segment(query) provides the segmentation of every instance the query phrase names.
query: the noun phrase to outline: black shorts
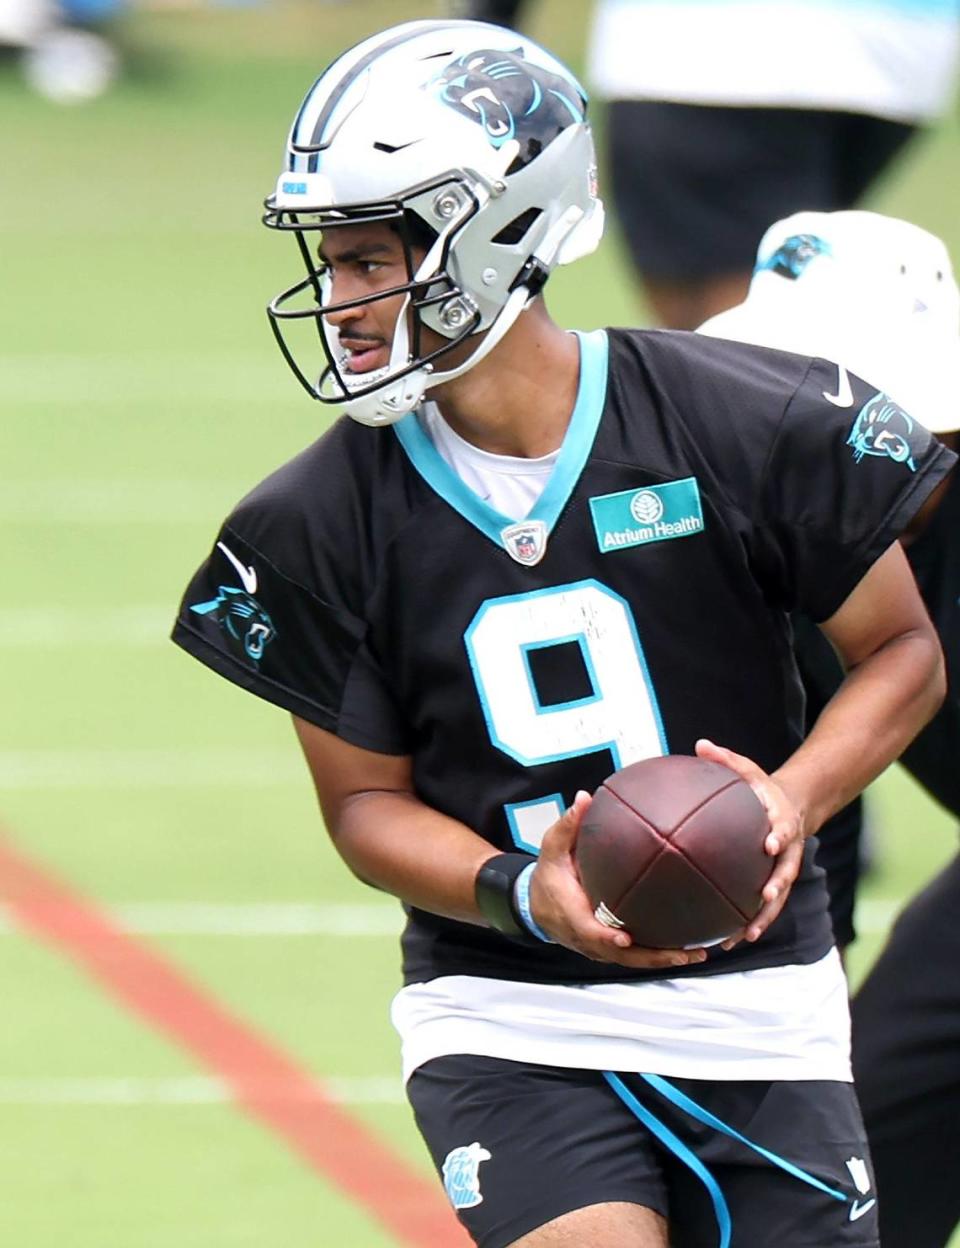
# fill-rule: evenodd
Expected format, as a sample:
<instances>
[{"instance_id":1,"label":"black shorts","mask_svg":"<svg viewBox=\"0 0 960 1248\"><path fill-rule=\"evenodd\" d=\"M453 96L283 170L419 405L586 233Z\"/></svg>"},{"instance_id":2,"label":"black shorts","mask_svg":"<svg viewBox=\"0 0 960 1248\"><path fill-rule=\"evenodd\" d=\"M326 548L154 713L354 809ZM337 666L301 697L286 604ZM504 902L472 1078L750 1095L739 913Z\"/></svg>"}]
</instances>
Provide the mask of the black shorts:
<instances>
[{"instance_id":1,"label":"black shorts","mask_svg":"<svg viewBox=\"0 0 960 1248\"><path fill-rule=\"evenodd\" d=\"M723 1243L722 1227L728 1217L731 1248L877 1248L877 1215L870 1164L859 1110L851 1084L832 1082L716 1082L673 1079L660 1089L636 1075L605 1076L602 1072L561 1069L460 1054L430 1061L412 1075L407 1090L418 1123L457 1215L480 1248L503 1248L536 1228L572 1210L603 1202L628 1202L648 1207L669 1218L672 1248L712 1248ZM681 1107L670 1100L672 1095L690 1100Z\"/></svg>"},{"instance_id":2,"label":"black shorts","mask_svg":"<svg viewBox=\"0 0 960 1248\"><path fill-rule=\"evenodd\" d=\"M852 208L916 130L915 126L866 115L807 109L705 106L655 101L617 100L608 105L608 164L606 175L618 218L639 273L662 280L692 280L752 271L758 245L765 230L776 221L800 210L831 211Z\"/></svg>"}]
</instances>

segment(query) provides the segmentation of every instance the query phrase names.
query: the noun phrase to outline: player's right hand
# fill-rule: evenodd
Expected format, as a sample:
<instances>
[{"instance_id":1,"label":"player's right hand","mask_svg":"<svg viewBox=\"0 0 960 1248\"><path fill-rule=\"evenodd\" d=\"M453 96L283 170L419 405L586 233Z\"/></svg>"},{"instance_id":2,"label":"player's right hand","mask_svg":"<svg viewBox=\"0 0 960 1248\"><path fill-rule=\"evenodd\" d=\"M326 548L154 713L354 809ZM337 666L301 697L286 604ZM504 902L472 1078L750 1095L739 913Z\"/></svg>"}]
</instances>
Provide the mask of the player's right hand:
<instances>
[{"instance_id":1,"label":"player's right hand","mask_svg":"<svg viewBox=\"0 0 960 1248\"><path fill-rule=\"evenodd\" d=\"M593 960L614 963L635 969L657 969L683 966L704 961L706 954L704 949L648 949L635 945L627 932L612 929L595 918L590 902L581 885L575 862L574 850L581 821L592 800L588 793L580 791L569 809L548 830L543 840L537 865L532 875L530 893L531 911L536 922L553 940Z\"/></svg>"}]
</instances>

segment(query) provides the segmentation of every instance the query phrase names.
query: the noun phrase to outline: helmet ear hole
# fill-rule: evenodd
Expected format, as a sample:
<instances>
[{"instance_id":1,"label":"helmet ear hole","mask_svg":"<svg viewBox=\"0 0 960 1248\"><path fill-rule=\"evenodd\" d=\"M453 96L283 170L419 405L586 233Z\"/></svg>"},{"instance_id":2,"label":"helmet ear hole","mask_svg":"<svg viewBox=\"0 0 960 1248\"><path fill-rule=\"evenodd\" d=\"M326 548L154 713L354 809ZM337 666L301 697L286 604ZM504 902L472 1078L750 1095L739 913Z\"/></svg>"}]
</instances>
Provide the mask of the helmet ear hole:
<instances>
[{"instance_id":1,"label":"helmet ear hole","mask_svg":"<svg viewBox=\"0 0 960 1248\"><path fill-rule=\"evenodd\" d=\"M533 225L542 214L542 210L532 206L515 218L492 237L491 242L495 244L510 246L516 246L522 241Z\"/></svg>"},{"instance_id":2,"label":"helmet ear hole","mask_svg":"<svg viewBox=\"0 0 960 1248\"><path fill-rule=\"evenodd\" d=\"M406 210L403 215L404 225L409 243L414 247L427 253L436 241L438 236L436 231L429 226L416 212ZM394 227L398 232L400 227Z\"/></svg>"}]
</instances>

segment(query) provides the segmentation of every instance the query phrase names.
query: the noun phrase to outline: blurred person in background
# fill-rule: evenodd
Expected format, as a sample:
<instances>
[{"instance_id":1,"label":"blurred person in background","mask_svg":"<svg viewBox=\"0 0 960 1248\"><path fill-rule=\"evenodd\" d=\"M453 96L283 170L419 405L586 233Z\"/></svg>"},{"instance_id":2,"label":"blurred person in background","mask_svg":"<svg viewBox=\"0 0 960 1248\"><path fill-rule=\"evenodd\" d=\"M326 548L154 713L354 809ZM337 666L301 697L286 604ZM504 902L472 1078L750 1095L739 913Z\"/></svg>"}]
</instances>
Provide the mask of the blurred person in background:
<instances>
[{"instance_id":1,"label":"blurred person in background","mask_svg":"<svg viewBox=\"0 0 960 1248\"><path fill-rule=\"evenodd\" d=\"M770 222L800 210L836 211L857 206L914 135L943 114L954 96L960 39L960 7L952 0L753 0L597 0L592 19L586 77L596 96L607 101L607 172L618 219L655 320L666 327L690 329L745 298L757 242ZM455 7L465 15L516 25L529 6L521 0L465 0Z\"/></svg>"},{"instance_id":2,"label":"blurred person in background","mask_svg":"<svg viewBox=\"0 0 960 1248\"><path fill-rule=\"evenodd\" d=\"M960 442L960 300L947 249L937 237L907 222L871 213L840 212L831 214L801 213L773 225L761 241L755 275L745 302L702 325L702 333L824 357L838 363L837 388L826 396L838 405L850 399L845 369L870 377L891 399L883 429L862 445L865 456L897 442L906 410L952 449ZM960 865L959 855L902 911L881 954L852 1002L854 1072L871 1146L880 1200L880 1227L882 1248L944 1248L960 1219L960 1186L944 1173L944 1162L956 1154L956 1126L960 1116ZM947 811L960 816L960 480L953 473L930 496L901 539L924 600L940 636L947 662L948 694L942 708L905 751L901 763ZM820 864L826 866L838 943L851 939L859 811L851 806L821 828ZM819 633L809 625L797 634L798 654L816 705L831 696L843 675L838 662L818 644Z\"/></svg>"},{"instance_id":3,"label":"blurred person in background","mask_svg":"<svg viewBox=\"0 0 960 1248\"><path fill-rule=\"evenodd\" d=\"M119 56L109 35L110 22L123 10L125 0L0 0L0 46L18 58L25 78L31 88L56 103L76 104L99 97L112 85L120 69Z\"/></svg>"}]
</instances>

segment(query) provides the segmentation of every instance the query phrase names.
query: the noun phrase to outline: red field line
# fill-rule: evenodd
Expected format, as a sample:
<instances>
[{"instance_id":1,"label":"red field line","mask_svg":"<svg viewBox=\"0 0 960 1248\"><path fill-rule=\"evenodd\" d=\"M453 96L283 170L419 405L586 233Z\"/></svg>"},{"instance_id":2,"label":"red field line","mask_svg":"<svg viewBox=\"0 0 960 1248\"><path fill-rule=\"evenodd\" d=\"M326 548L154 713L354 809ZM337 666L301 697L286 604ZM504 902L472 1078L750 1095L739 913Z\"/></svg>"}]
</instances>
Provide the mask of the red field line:
<instances>
[{"instance_id":1,"label":"red field line","mask_svg":"<svg viewBox=\"0 0 960 1248\"><path fill-rule=\"evenodd\" d=\"M0 839L0 894L19 925L66 954L124 1006L174 1041L229 1085L237 1104L284 1141L315 1170L361 1206L403 1244L416 1248L462 1248L470 1242L435 1185L406 1164L348 1113L329 1100L312 1076L282 1051L195 986L173 965L113 923L99 910L9 844Z\"/></svg>"}]
</instances>

